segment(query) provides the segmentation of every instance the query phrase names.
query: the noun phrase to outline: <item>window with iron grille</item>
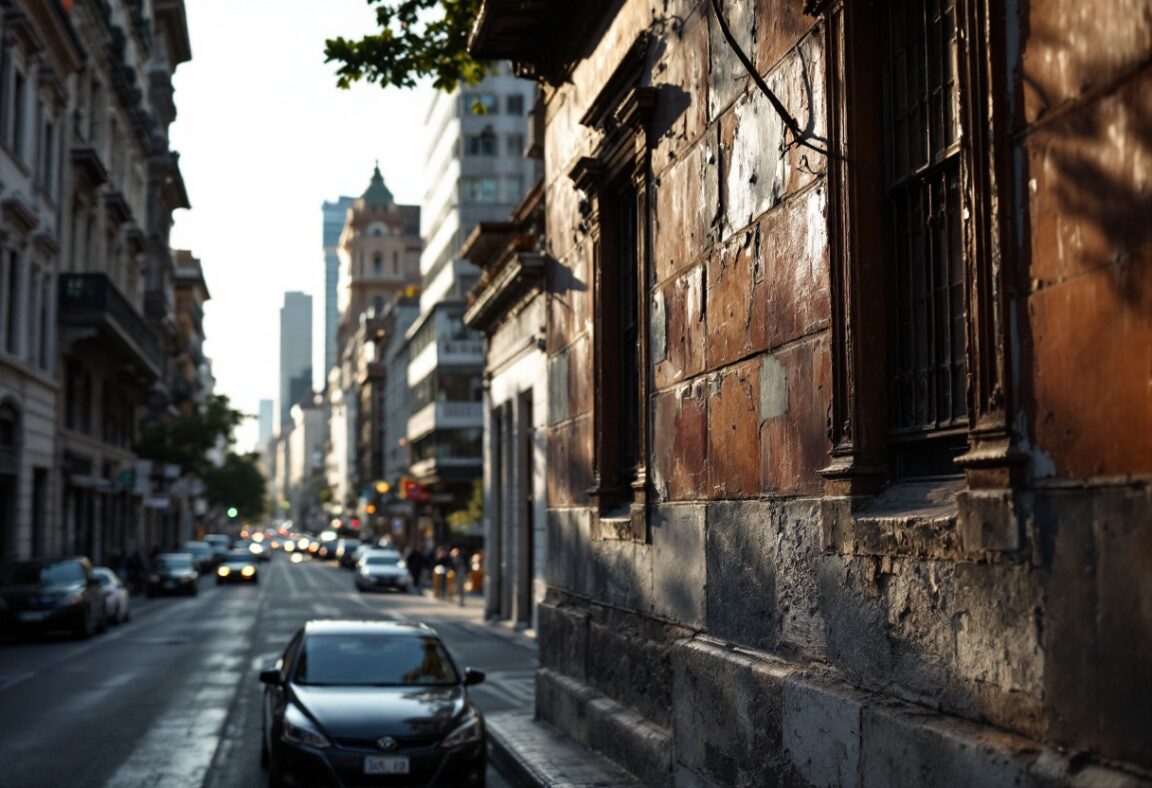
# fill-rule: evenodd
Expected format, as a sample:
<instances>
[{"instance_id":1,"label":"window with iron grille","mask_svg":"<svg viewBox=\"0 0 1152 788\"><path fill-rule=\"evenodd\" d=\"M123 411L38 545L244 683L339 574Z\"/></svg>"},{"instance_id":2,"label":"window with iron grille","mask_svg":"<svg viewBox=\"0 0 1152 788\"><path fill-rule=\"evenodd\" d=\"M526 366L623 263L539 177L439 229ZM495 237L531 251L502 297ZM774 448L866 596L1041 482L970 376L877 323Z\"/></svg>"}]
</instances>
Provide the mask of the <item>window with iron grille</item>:
<instances>
[{"instance_id":1,"label":"window with iron grille","mask_svg":"<svg viewBox=\"0 0 1152 788\"><path fill-rule=\"evenodd\" d=\"M613 266L609 280L615 291L616 321L615 332L619 338L620 350L617 359L617 406L619 438L616 473L618 483L624 487L635 481L637 464L640 459L638 445L640 409L639 396L639 380L641 369L639 362L638 266L636 256L638 245L635 189L629 180L624 179L624 183L609 191L609 202L604 207L611 211L608 243L612 243L611 260L605 262Z\"/></svg>"},{"instance_id":2,"label":"window with iron grille","mask_svg":"<svg viewBox=\"0 0 1152 788\"><path fill-rule=\"evenodd\" d=\"M885 200L887 237L889 438L893 448L894 470L898 477L950 474L958 471L952 461L966 445L965 272L961 234L961 193L959 103L957 80L957 33L955 0L888 0L884 5L884 59Z\"/></svg>"}]
</instances>

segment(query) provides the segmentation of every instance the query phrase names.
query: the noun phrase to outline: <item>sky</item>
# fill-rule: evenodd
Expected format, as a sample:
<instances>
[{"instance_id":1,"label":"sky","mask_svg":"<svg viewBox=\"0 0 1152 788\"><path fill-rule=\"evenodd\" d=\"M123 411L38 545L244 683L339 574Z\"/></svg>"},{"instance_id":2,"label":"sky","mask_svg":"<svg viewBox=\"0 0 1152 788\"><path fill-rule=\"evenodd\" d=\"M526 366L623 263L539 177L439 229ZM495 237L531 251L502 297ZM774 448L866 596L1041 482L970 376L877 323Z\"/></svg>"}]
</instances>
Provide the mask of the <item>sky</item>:
<instances>
[{"instance_id":1,"label":"sky","mask_svg":"<svg viewBox=\"0 0 1152 788\"><path fill-rule=\"evenodd\" d=\"M377 159L387 184L399 203L419 204L423 193L423 120L432 96L430 87L406 91L364 84L345 91L335 87L335 64L324 63L324 39L337 36L357 37L374 29L374 10L363 0L186 0L193 60L179 66L174 78L177 118L170 131L170 147L180 153L180 164L192 208L176 212L171 247L189 250L200 259L211 298L205 306L205 351L212 361L217 393L227 395L235 409L255 416L261 399L276 399L278 393L279 313L286 290L312 294L314 387L322 385L324 281L321 204L342 194L358 196L366 189ZM236 451L251 451L257 442L258 422L250 418L237 432Z\"/></svg>"}]
</instances>

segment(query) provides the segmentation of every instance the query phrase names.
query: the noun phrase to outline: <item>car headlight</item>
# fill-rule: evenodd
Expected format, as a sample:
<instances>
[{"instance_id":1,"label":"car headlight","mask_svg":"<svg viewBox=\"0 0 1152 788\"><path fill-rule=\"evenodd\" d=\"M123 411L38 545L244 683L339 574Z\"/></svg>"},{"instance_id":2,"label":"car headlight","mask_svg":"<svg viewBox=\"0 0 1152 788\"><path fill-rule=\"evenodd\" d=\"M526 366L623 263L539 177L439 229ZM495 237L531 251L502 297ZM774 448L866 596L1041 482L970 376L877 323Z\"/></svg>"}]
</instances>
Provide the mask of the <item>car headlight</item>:
<instances>
[{"instance_id":1,"label":"car headlight","mask_svg":"<svg viewBox=\"0 0 1152 788\"><path fill-rule=\"evenodd\" d=\"M456 747L477 742L483 738L483 723L480 716L474 714L462 724L449 734L441 743L441 747L448 748Z\"/></svg>"},{"instance_id":2,"label":"car headlight","mask_svg":"<svg viewBox=\"0 0 1152 788\"><path fill-rule=\"evenodd\" d=\"M303 726L294 724L285 719L283 723L282 739L287 742L317 748L329 748L331 744L327 737L320 733Z\"/></svg>"},{"instance_id":3,"label":"car headlight","mask_svg":"<svg viewBox=\"0 0 1152 788\"><path fill-rule=\"evenodd\" d=\"M231 570L228 566L222 566L218 568L217 573L220 577L225 577L231 574Z\"/></svg>"},{"instance_id":4,"label":"car headlight","mask_svg":"<svg viewBox=\"0 0 1152 788\"><path fill-rule=\"evenodd\" d=\"M254 575L256 571L254 567L250 566L246 566L241 569L241 574L245 577L250 577Z\"/></svg>"},{"instance_id":5,"label":"car headlight","mask_svg":"<svg viewBox=\"0 0 1152 788\"><path fill-rule=\"evenodd\" d=\"M149 576L149 582L156 583L160 582L160 576L156 574L153 574Z\"/></svg>"},{"instance_id":6,"label":"car headlight","mask_svg":"<svg viewBox=\"0 0 1152 788\"><path fill-rule=\"evenodd\" d=\"M77 590L66 594L62 598L61 603L65 606L69 606L82 604L84 601L84 595L82 591Z\"/></svg>"}]
</instances>

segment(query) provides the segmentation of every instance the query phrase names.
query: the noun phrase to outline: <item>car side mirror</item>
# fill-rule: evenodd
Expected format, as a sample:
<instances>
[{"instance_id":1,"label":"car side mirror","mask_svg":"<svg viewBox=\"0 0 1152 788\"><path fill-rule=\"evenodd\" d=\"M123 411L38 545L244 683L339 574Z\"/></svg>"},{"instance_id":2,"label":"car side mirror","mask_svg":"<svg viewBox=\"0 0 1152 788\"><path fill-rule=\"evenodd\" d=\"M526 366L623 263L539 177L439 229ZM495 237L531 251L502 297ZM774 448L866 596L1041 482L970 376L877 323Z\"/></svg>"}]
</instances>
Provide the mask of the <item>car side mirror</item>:
<instances>
[{"instance_id":1,"label":"car side mirror","mask_svg":"<svg viewBox=\"0 0 1152 788\"><path fill-rule=\"evenodd\" d=\"M281 677L279 669L267 669L261 671L259 675L260 682L264 684L275 685L281 684Z\"/></svg>"},{"instance_id":2,"label":"car side mirror","mask_svg":"<svg viewBox=\"0 0 1152 788\"><path fill-rule=\"evenodd\" d=\"M465 668L465 685L470 686L482 683L486 679L486 674L482 671L470 668Z\"/></svg>"}]
</instances>

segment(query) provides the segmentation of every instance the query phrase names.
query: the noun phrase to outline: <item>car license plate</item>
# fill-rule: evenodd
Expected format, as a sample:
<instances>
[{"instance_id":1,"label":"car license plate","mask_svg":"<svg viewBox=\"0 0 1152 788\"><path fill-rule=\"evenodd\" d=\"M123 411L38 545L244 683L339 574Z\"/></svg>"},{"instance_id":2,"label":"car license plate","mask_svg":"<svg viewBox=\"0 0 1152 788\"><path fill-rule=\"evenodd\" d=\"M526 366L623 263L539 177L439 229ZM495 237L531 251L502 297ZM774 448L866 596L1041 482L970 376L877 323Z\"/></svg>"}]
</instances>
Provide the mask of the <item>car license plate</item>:
<instances>
[{"instance_id":1,"label":"car license plate","mask_svg":"<svg viewBox=\"0 0 1152 788\"><path fill-rule=\"evenodd\" d=\"M409 774L409 761L408 757L386 756L366 756L364 760L364 774Z\"/></svg>"}]
</instances>

